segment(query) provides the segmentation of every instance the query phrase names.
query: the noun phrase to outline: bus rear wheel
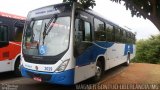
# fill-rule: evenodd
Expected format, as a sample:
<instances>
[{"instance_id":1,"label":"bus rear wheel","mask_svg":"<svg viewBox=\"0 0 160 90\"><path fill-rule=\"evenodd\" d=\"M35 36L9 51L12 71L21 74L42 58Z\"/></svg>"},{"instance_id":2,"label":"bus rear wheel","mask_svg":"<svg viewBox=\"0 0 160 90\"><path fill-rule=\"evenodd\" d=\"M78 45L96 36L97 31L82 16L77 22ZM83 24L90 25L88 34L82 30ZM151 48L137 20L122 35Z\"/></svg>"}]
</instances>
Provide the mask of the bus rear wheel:
<instances>
[{"instance_id":1,"label":"bus rear wheel","mask_svg":"<svg viewBox=\"0 0 160 90\"><path fill-rule=\"evenodd\" d=\"M127 60L124 64L125 66L129 66L130 62L130 54L127 55Z\"/></svg>"},{"instance_id":2,"label":"bus rear wheel","mask_svg":"<svg viewBox=\"0 0 160 90\"><path fill-rule=\"evenodd\" d=\"M92 78L95 83L100 81L102 77L104 70L103 69L103 65L101 61L97 61L96 66L96 72L94 77Z\"/></svg>"}]
</instances>

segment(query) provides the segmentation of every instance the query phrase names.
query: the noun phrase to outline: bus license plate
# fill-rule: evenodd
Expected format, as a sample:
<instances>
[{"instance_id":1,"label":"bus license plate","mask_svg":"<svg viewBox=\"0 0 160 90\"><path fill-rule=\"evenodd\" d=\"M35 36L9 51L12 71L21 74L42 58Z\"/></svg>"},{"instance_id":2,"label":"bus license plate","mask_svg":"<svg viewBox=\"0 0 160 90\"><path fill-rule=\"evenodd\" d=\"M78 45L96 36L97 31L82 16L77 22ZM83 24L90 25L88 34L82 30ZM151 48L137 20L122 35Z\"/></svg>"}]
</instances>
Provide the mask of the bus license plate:
<instances>
[{"instance_id":1,"label":"bus license plate","mask_svg":"<svg viewBox=\"0 0 160 90\"><path fill-rule=\"evenodd\" d=\"M42 79L39 77L34 77L33 79L37 81L42 82Z\"/></svg>"}]
</instances>

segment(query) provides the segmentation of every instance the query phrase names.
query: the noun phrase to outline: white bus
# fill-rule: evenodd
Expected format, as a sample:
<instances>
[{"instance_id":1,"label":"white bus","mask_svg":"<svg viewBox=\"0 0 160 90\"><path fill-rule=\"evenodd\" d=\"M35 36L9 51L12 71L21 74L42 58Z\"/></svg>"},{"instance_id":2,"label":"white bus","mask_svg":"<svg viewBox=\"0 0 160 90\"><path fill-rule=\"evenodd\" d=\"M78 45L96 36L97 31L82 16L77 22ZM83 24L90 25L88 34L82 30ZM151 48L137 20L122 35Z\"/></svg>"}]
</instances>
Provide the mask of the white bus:
<instances>
[{"instance_id":1,"label":"white bus","mask_svg":"<svg viewBox=\"0 0 160 90\"><path fill-rule=\"evenodd\" d=\"M74 3L72 5L68 3L59 4L43 7L29 12L26 22L24 31L23 36L22 48L21 57L21 72L22 76L36 80L42 82L46 82L54 84L71 85L76 84L87 79L91 78L95 81L99 81L104 71L116 66L124 63L129 66L130 59L134 58L135 52L135 35L129 31L128 31L109 21L103 18L91 10L85 10L78 5L80 4Z\"/></svg>"}]
</instances>

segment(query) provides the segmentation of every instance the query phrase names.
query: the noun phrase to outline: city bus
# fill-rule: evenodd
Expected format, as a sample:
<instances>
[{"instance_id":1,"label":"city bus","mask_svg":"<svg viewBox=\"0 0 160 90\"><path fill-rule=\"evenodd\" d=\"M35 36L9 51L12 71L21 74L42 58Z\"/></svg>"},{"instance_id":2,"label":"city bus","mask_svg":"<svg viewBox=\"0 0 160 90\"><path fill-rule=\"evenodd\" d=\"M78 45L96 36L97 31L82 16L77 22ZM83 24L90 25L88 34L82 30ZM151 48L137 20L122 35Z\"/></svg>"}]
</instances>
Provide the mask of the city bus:
<instances>
[{"instance_id":1,"label":"city bus","mask_svg":"<svg viewBox=\"0 0 160 90\"><path fill-rule=\"evenodd\" d=\"M14 71L17 76L21 75L19 68L20 60L21 45L21 41L23 30L24 23L25 19L25 17L20 16L7 13L3 12L0 12L0 73L10 71Z\"/></svg>"},{"instance_id":2,"label":"city bus","mask_svg":"<svg viewBox=\"0 0 160 90\"><path fill-rule=\"evenodd\" d=\"M104 18L92 10L88 9L83 9L80 4L74 3L73 4L67 3L59 3L61 4L52 5L36 9L29 12L26 20L25 27L23 35L21 58L20 70L23 77L31 78L37 81L63 85L71 85L76 84L87 79L90 79L96 82L100 81L102 76L106 70L107 70L121 64L129 65L130 61L135 55L135 34L130 31L123 28Z\"/></svg>"}]
</instances>

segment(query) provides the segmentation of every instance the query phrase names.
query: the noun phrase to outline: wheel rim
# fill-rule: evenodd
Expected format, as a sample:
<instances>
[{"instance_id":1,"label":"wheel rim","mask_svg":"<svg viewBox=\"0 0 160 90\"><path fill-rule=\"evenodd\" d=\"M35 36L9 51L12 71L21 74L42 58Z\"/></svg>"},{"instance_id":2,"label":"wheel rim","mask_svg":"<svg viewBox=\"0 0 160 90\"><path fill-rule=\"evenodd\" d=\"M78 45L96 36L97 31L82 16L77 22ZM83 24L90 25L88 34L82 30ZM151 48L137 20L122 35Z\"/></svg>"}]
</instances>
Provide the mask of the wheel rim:
<instances>
[{"instance_id":1,"label":"wheel rim","mask_svg":"<svg viewBox=\"0 0 160 90\"><path fill-rule=\"evenodd\" d=\"M99 77L101 76L101 69L98 65L96 71L96 76Z\"/></svg>"},{"instance_id":2,"label":"wheel rim","mask_svg":"<svg viewBox=\"0 0 160 90\"><path fill-rule=\"evenodd\" d=\"M129 55L127 60L127 64L131 63L130 62L130 55Z\"/></svg>"},{"instance_id":3,"label":"wheel rim","mask_svg":"<svg viewBox=\"0 0 160 90\"><path fill-rule=\"evenodd\" d=\"M20 66L19 64L18 69L20 72Z\"/></svg>"},{"instance_id":4,"label":"wheel rim","mask_svg":"<svg viewBox=\"0 0 160 90\"><path fill-rule=\"evenodd\" d=\"M127 62L129 65L130 62L128 58Z\"/></svg>"}]
</instances>

